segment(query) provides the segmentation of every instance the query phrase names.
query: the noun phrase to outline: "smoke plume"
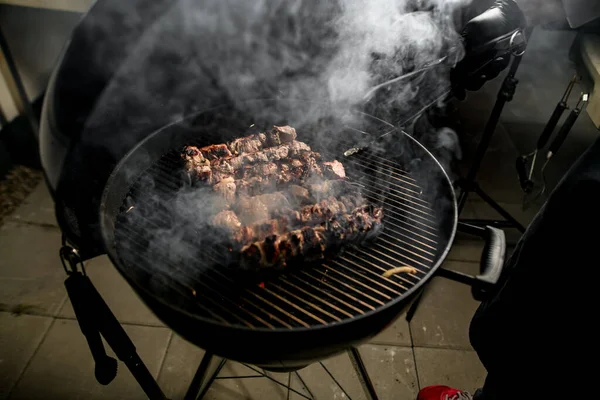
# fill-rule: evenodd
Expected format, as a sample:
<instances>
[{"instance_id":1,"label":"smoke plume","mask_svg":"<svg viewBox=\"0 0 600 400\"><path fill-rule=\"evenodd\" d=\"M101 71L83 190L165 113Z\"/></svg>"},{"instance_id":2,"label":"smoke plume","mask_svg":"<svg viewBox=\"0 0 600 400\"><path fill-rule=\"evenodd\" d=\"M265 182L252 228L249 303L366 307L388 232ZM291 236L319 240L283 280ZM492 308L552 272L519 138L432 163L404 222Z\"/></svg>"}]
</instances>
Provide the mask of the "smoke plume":
<instances>
[{"instance_id":1,"label":"smoke plume","mask_svg":"<svg viewBox=\"0 0 600 400\"><path fill-rule=\"evenodd\" d=\"M110 68L110 81L103 90L85 127L91 135L84 136L90 145L101 148L118 159L155 129L190 114L226 104L258 120L306 127L326 118L356 127L357 138L340 137L337 132L299 132L299 140L304 140L304 135L312 135L312 142L327 148L344 146L358 138L365 143L393 127L406 123L427 105L436 104L436 100L449 86L448 71L462 56L463 49L454 20L469 0L346 0L334 1L312 0L181 0L174 2L159 2L142 18L137 16L138 8L115 1L112 6L123 7L123 13L113 12L95 15L94 26L102 51L96 52L95 66ZM186 192L178 198L176 210L207 220L214 213L199 192ZM187 254L178 250L186 233L178 227L156 229L152 236L158 246L172 249L172 254ZM456 150L456 136L446 130L440 132L440 148ZM444 63L400 82L397 78L444 58ZM125 31L122 44L111 29L116 24ZM376 129L371 122L379 119L389 122ZM110 46L122 46L116 58ZM367 96L371 89L379 84L380 88L371 96ZM250 101L254 99L272 99L269 103ZM286 121L281 121L284 108ZM396 152L404 151L400 144Z\"/></svg>"}]
</instances>

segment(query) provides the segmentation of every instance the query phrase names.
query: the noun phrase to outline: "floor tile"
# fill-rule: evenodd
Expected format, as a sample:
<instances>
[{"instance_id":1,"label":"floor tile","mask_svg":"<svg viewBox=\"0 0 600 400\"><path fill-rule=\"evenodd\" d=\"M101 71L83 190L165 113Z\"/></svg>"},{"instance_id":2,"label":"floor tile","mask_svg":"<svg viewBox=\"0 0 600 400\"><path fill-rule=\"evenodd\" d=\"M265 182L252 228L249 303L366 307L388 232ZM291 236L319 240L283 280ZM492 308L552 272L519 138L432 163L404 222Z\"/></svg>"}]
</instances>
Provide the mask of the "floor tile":
<instances>
[{"instance_id":1,"label":"floor tile","mask_svg":"<svg viewBox=\"0 0 600 400\"><path fill-rule=\"evenodd\" d=\"M159 375L158 383L167 397L171 399L179 399L183 398L205 352L196 346L186 341L178 335L174 334L169 346L167 353Z\"/></svg>"},{"instance_id":2,"label":"floor tile","mask_svg":"<svg viewBox=\"0 0 600 400\"><path fill-rule=\"evenodd\" d=\"M86 262L86 271L92 282L117 318L122 323L163 326L162 322L158 319L148 307L144 304L106 256L101 256ZM64 305L60 313L60 317L71 318L75 318L73 309L69 299Z\"/></svg>"},{"instance_id":3,"label":"floor tile","mask_svg":"<svg viewBox=\"0 0 600 400\"><path fill-rule=\"evenodd\" d=\"M32 223L58 226L56 219L54 204L46 183L42 181L25 200L21 205L10 217L10 219Z\"/></svg>"},{"instance_id":4,"label":"floor tile","mask_svg":"<svg viewBox=\"0 0 600 400\"><path fill-rule=\"evenodd\" d=\"M94 378L94 363L85 339L76 321L57 319L53 325L11 395L11 400L22 399L30 400L41 399L142 399L147 398L129 371L122 362L119 362L117 378L107 386L100 385ZM156 377L165 354L171 331L165 328L134 326L123 326L138 350L139 355L152 374ZM108 353L114 357L111 349L105 344Z\"/></svg>"},{"instance_id":5,"label":"floor tile","mask_svg":"<svg viewBox=\"0 0 600 400\"><path fill-rule=\"evenodd\" d=\"M48 330L52 321L51 317L36 316L28 315L16 315L5 312L0 312L0 360L0 399L4 399L8 397L9 392L23 371Z\"/></svg>"},{"instance_id":6,"label":"floor tile","mask_svg":"<svg viewBox=\"0 0 600 400\"><path fill-rule=\"evenodd\" d=\"M439 384L445 385L474 393L475 390L483 385L487 373L481 364L475 352L473 351L442 349L425 348L414 347L414 350L420 386L422 387Z\"/></svg>"},{"instance_id":7,"label":"floor tile","mask_svg":"<svg viewBox=\"0 0 600 400\"><path fill-rule=\"evenodd\" d=\"M413 356L412 349L407 347L364 345L359 348L368 373L372 380L379 398L383 400L388 399L415 399L419 389Z\"/></svg>"},{"instance_id":8,"label":"floor tile","mask_svg":"<svg viewBox=\"0 0 600 400\"><path fill-rule=\"evenodd\" d=\"M210 387L204 398L212 400L239 399L271 399L284 400L288 398L288 393L287 388L265 377L255 377L261 375L254 370L261 372L263 371L253 366L252 369L241 364L234 362L228 361L221 371L218 377ZM309 393L299 387L301 384L294 374L290 375L286 373L276 373L266 372L270 377L287 386L289 378L290 386L301 393L307 395ZM292 397L293 392L290 392L290 399L303 398L296 395ZM249 378L239 379L235 377L256 376L253 378Z\"/></svg>"},{"instance_id":9,"label":"floor tile","mask_svg":"<svg viewBox=\"0 0 600 400\"><path fill-rule=\"evenodd\" d=\"M323 361L327 372L318 362L291 374L266 372L272 378L287 386L289 381L293 389L307 396L313 395L315 399L341 399L345 396L343 390L353 399L367 399L347 353L344 353ZM382 399L395 398L414 398L418 389L411 347L364 345L359 350L378 393ZM235 379L231 377L254 376L258 373L239 363L228 361L207 393L205 399L287 399L287 389L266 378ZM160 374L159 383L169 398L183 398L204 352L200 349L178 337L174 336ZM292 391L289 398L295 400L302 399ZM334 376L335 381L330 377L329 372Z\"/></svg>"},{"instance_id":10,"label":"floor tile","mask_svg":"<svg viewBox=\"0 0 600 400\"><path fill-rule=\"evenodd\" d=\"M411 399L415 397L418 391L418 387L411 348L407 347L367 344L359 347L360 353L376 391L380 399ZM351 399L367 399L365 393L347 353L344 353L324 361L323 363L327 369L346 392ZM322 366L317 363L298 371L302 380L316 399L340 399L345 398L343 391L329 376ZM298 399L302 397L296 395L293 399Z\"/></svg>"},{"instance_id":11,"label":"floor tile","mask_svg":"<svg viewBox=\"0 0 600 400\"><path fill-rule=\"evenodd\" d=\"M344 391L353 399L366 399L365 395L355 370L351 363L347 353L345 352L323 361L325 368L318 363L313 364L299 371L298 372L303 382L315 399L338 399L345 398ZM302 396L294 395L293 400L299 400ZM331 378L327 371L335 378L339 385Z\"/></svg>"},{"instance_id":12,"label":"floor tile","mask_svg":"<svg viewBox=\"0 0 600 400\"><path fill-rule=\"evenodd\" d=\"M466 349L471 349L468 334L468 328L472 317L479 303L472 298L470 285L469 286L440 277L435 277L428 285L418 308L410 324L414 346L438 347ZM449 261L444 264L445 268L475 275L479 270L479 263Z\"/></svg>"},{"instance_id":13,"label":"floor tile","mask_svg":"<svg viewBox=\"0 0 600 400\"><path fill-rule=\"evenodd\" d=\"M484 245L485 243L482 239L478 239L474 236L463 234L465 235L458 235L454 242L446 259L449 261L461 261L480 262Z\"/></svg>"},{"instance_id":14,"label":"floor tile","mask_svg":"<svg viewBox=\"0 0 600 400\"><path fill-rule=\"evenodd\" d=\"M0 310L20 313L50 315L54 315L58 312L66 297L66 291L63 283L66 277L58 254L61 244L61 235L59 230L55 228L27 225L7 221L0 229Z\"/></svg>"},{"instance_id":15,"label":"floor tile","mask_svg":"<svg viewBox=\"0 0 600 400\"><path fill-rule=\"evenodd\" d=\"M406 313L404 312L389 326L383 331L372 339L369 343L374 344L395 345L404 346L411 346L412 342L411 342L409 326L406 320Z\"/></svg>"}]
</instances>

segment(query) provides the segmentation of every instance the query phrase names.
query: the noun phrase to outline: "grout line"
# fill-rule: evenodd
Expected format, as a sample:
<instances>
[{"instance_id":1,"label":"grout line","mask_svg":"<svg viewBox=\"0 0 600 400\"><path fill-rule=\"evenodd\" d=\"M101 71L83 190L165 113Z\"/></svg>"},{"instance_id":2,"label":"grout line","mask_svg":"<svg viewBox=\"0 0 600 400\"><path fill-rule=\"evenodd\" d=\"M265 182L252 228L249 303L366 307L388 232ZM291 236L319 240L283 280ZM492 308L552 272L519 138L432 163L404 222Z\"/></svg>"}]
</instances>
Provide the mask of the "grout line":
<instances>
[{"instance_id":1,"label":"grout line","mask_svg":"<svg viewBox=\"0 0 600 400\"><path fill-rule=\"evenodd\" d=\"M53 224L45 223L41 223L30 221L20 219L13 217L9 217L4 220L7 222L13 222L21 225L30 226L34 226L52 229L55 230L60 230L59 226Z\"/></svg>"},{"instance_id":2,"label":"grout line","mask_svg":"<svg viewBox=\"0 0 600 400\"><path fill-rule=\"evenodd\" d=\"M164 325L159 325L148 323L130 322L126 322L118 321L120 325L127 326L135 326L146 327L161 328L165 328L170 329L168 326ZM74 316L60 316L61 315L54 317L54 318L62 320L69 320L74 321L78 319Z\"/></svg>"},{"instance_id":3,"label":"grout line","mask_svg":"<svg viewBox=\"0 0 600 400\"><path fill-rule=\"evenodd\" d=\"M390 342L382 341L371 341L364 344L367 344L381 346L386 346L403 347L407 348L412 347L412 344L408 344L404 343L404 344Z\"/></svg>"},{"instance_id":4,"label":"grout line","mask_svg":"<svg viewBox=\"0 0 600 400\"><path fill-rule=\"evenodd\" d=\"M63 310L69 299L68 293L67 293L65 289L65 296L62 302L54 316L55 318L59 318L60 314Z\"/></svg>"},{"instance_id":5,"label":"grout line","mask_svg":"<svg viewBox=\"0 0 600 400\"><path fill-rule=\"evenodd\" d=\"M10 398L14 390L20 382L35 356L36 356L39 350L46 339L49 332L56 322L56 318L52 318L52 320L42 337L42 338L34 350L34 351L21 372L19 376L15 382L9 390L6 398Z\"/></svg>"},{"instance_id":6,"label":"grout line","mask_svg":"<svg viewBox=\"0 0 600 400\"><path fill-rule=\"evenodd\" d=\"M384 346L388 347L409 348L418 348L422 349L441 350L459 351L463 351L476 352L472 347L466 347L458 346L446 347L431 345L418 345L414 346L404 344L380 343L369 342L365 344L383 347Z\"/></svg>"},{"instance_id":7,"label":"grout line","mask_svg":"<svg viewBox=\"0 0 600 400\"><path fill-rule=\"evenodd\" d=\"M158 369L158 372L155 378L157 383L158 383L159 380L163 369L164 363L166 359L167 354L174 337L174 334L172 330L170 330L170 334L168 339L167 342L163 356L161 358Z\"/></svg>"},{"instance_id":8,"label":"grout line","mask_svg":"<svg viewBox=\"0 0 600 400\"><path fill-rule=\"evenodd\" d=\"M426 346L414 346L414 348L424 349L431 350L438 350L459 351L475 353L477 352L472 348L454 348L446 347Z\"/></svg>"},{"instance_id":9,"label":"grout line","mask_svg":"<svg viewBox=\"0 0 600 400\"><path fill-rule=\"evenodd\" d=\"M25 315L36 316L54 318L58 318L53 313L39 312L37 312L33 310L29 311L27 310L16 312L12 311L14 310L10 308L0 308L0 312L3 312L8 313L15 316Z\"/></svg>"},{"instance_id":10,"label":"grout line","mask_svg":"<svg viewBox=\"0 0 600 400\"><path fill-rule=\"evenodd\" d=\"M417 388L418 388L417 392L421 391L421 384L419 375L417 362L415 353L414 348L415 348L413 340L412 328L410 323L408 323L409 334L411 343L411 353L412 353L415 372L416 377L417 381Z\"/></svg>"}]
</instances>

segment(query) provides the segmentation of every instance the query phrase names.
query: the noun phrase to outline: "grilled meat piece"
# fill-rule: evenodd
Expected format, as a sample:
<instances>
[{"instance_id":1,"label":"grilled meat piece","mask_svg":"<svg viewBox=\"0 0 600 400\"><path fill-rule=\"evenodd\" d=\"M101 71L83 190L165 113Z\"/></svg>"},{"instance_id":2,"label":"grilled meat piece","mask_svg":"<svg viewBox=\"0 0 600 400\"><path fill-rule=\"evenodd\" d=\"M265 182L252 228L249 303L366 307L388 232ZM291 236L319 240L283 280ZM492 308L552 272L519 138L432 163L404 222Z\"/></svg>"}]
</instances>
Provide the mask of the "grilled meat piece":
<instances>
[{"instance_id":1,"label":"grilled meat piece","mask_svg":"<svg viewBox=\"0 0 600 400\"><path fill-rule=\"evenodd\" d=\"M233 155L226 144L214 144L212 145L203 147L199 149L205 159L209 160L213 160L224 157L230 157Z\"/></svg>"},{"instance_id":2,"label":"grilled meat piece","mask_svg":"<svg viewBox=\"0 0 600 400\"><path fill-rule=\"evenodd\" d=\"M273 235L269 236L262 241L257 241L246 246L242 249L241 258L242 267L249 269L259 269L286 266L287 263L302 259L306 261L313 261L320 258L325 250L327 241L324 227L305 227L287 233L282 235Z\"/></svg>"},{"instance_id":3,"label":"grilled meat piece","mask_svg":"<svg viewBox=\"0 0 600 400\"><path fill-rule=\"evenodd\" d=\"M281 191L272 193L249 197L241 197L233 207L242 216L242 220L245 225L255 223L253 222L270 219L271 210L282 208L287 208L291 207L289 200Z\"/></svg>"},{"instance_id":4,"label":"grilled meat piece","mask_svg":"<svg viewBox=\"0 0 600 400\"><path fill-rule=\"evenodd\" d=\"M297 229L303 225L312 226L321 224L329 220L339 214L344 214L364 204L365 200L359 195L347 196L345 203L336 199L333 196L316 204L309 205L296 210L289 207L280 207L270 212L271 219L254 223L250 225L241 226L233 233L234 241L239 245L244 245L248 243L263 240L268 236L274 234L281 234L291 229ZM270 204L264 201L265 205ZM271 208L267 205L267 209Z\"/></svg>"},{"instance_id":5,"label":"grilled meat piece","mask_svg":"<svg viewBox=\"0 0 600 400\"><path fill-rule=\"evenodd\" d=\"M263 132L258 134L252 135L241 138L236 139L228 144L228 147L231 152L232 153L237 155L245 153L254 153L259 151L266 146L267 141L267 137Z\"/></svg>"},{"instance_id":6,"label":"grilled meat piece","mask_svg":"<svg viewBox=\"0 0 600 400\"><path fill-rule=\"evenodd\" d=\"M307 187L311 196L315 202L328 198L330 196L339 197L347 194L351 194L359 192L359 189L346 180L342 179L336 179L332 180L327 180L317 183L308 184Z\"/></svg>"},{"instance_id":7,"label":"grilled meat piece","mask_svg":"<svg viewBox=\"0 0 600 400\"><path fill-rule=\"evenodd\" d=\"M282 234L290 230L294 225L295 221L288 216L282 216L278 218L255 223L251 225L241 226L234 230L232 235L235 246L241 247L246 244L262 240L269 236L277 234Z\"/></svg>"},{"instance_id":8,"label":"grilled meat piece","mask_svg":"<svg viewBox=\"0 0 600 400\"><path fill-rule=\"evenodd\" d=\"M268 141L271 146L276 146L281 144L290 142L295 139L296 139L297 135L295 129L289 126L274 126L268 134Z\"/></svg>"},{"instance_id":9,"label":"grilled meat piece","mask_svg":"<svg viewBox=\"0 0 600 400\"><path fill-rule=\"evenodd\" d=\"M312 261L324 258L326 254L333 254L348 244L360 244L377 236L381 231L383 214L382 209L368 205L355 208L351 213L336 215L317 227L306 227L279 235L275 234L267 237L261 241L256 241L243 247L241 253L241 262L243 267L251 269L258 269L278 267L283 267L290 263L301 261Z\"/></svg>"},{"instance_id":10,"label":"grilled meat piece","mask_svg":"<svg viewBox=\"0 0 600 400\"><path fill-rule=\"evenodd\" d=\"M235 206L237 213L242 217L244 224L252 223L257 221L269 219L269 210L267 205L259 201L255 201L250 197L244 197L240 198Z\"/></svg>"},{"instance_id":11,"label":"grilled meat piece","mask_svg":"<svg viewBox=\"0 0 600 400\"><path fill-rule=\"evenodd\" d=\"M195 146L185 146L181 154L182 159L186 162L186 169L190 170L198 166L207 165L206 161L215 161L224 158L231 158L235 155L240 156L244 154L253 154L269 147L278 146L286 144L290 144L288 151L291 150L296 152L303 151L310 151L310 149L306 144L299 142L295 142L297 135L294 128L287 126L274 126L271 131L266 134L260 133L236 139L226 144L215 144L199 148ZM238 160L240 166L243 165L243 160ZM258 157L264 157L263 154ZM281 158L288 157L286 155Z\"/></svg>"},{"instance_id":12,"label":"grilled meat piece","mask_svg":"<svg viewBox=\"0 0 600 400\"><path fill-rule=\"evenodd\" d=\"M322 163L318 163L314 158L310 157L305 161L297 159L287 160L278 164L274 163L262 164L245 169L241 178L236 180L237 190L238 196L243 195L247 195L251 196L266 192L275 190L279 187L285 187L290 184L301 183L308 179L318 178L333 179L341 179L345 178L345 174L337 168L335 170L326 168L321 168Z\"/></svg>"},{"instance_id":13,"label":"grilled meat piece","mask_svg":"<svg viewBox=\"0 0 600 400\"><path fill-rule=\"evenodd\" d=\"M364 199L357 194L356 188L344 181L326 181L321 184L310 185L312 189L307 189L301 186L294 185L287 186L287 190L253 196L239 195L235 201L228 200L233 209L241 216L244 225L251 224L263 220L289 216L294 219L296 224L309 221L306 215L311 215L318 203L327 208L334 207L335 204L341 204L337 207L345 207L348 211L364 203ZM226 186L219 184L214 186L215 190L218 188L222 196L228 199L234 197L233 191L235 191L236 181L231 181L234 183ZM230 183L230 177L226 180ZM334 204L332 198L336 200ZM306 207L298 208L302 205Z\"/></svg>"},{"instance_id":14,"label":"grilled meat piece","mask_svg":"<svg viewBox=\"0 0 600 400\"><path fill-rule=\"evenodd\" d=\"M328 174L337 178L345 178L346 176L345 170L343 164L340 162L336 160L329 162L324 162L322 163L322 167L326 174Z\"/></svg>"},{"instance_id":15,"label":"grilled meat piece","mask_svg":"<svg viewBox=\"0 0 600 400\"><path fill-rule=\"evenodd\" d=\"M311 148L303 142L293 141L290 143L264 149L253 153L246 153L230 158L224 158L211 162L211 167L220 171L232 173L243 168L244 166L248 166L260 163L265 163L283 160L287 158L294 158L299 156L303 153L307 153L311 152ZM320 157L318 153L313 154Z\"/></svg>"},{"instance_id":16,"label":"grilled meat piece","mask_svg":"<svg viewBox=\"0 0 600 400\"><path fill-rule=\"evenodd\" d=\"M187 146L185 152L182 156L185 159L187 171L190 172L201 181L213 184L219 183L221 179L234 175L239 179L245 176L262 175L262 164L267 164L272 167L272 162L291 163L291 159L300 157L313 163L320 158L320 153L312 152L309 146L301 142L294 141L290 143L265 149L255 153L243 154L238 156L218 158L209 160L203 154L200 150L192 146ZM296 167L300 167L304 164L300 161L295 163Z\"/></svg>"},{"instance_id":17,"label":"grilled meat piece","mask_svg":"<svg viewBox=\"0 0 600 400\"><path fill-rule=\"evenodd\" d=\"M220 226L225 228L232 232L236 232L241 226L241 222L239 220L237 216L233 211L229 210L225 210L218 213L213 219L213 224L216 226Z\"/></svg>"},{"instance_id":18,"label":"grilled meat piece","mask_svg":"<svg viewBox=\"0 0 600 400\"><path fill-rule=\"evenodd\" d=\"M235 202L236 194L236 184L233 177L229 177L222 180L218 183L213 186L213 190L218 193L224 198L226 202L231 203Z\"/></svg>"},{"instance_id":19,"label":"grilled meat piece","mask_svg":"<svg viewBox=\"0 0 600 400\"><path fill-rule=\"evenodd\" d=\"M295 204L305 204L311 199L309 190L301 186L297 185L290 185L289 189L287 192L287 197Z\"/></svg>"}]
</instances>

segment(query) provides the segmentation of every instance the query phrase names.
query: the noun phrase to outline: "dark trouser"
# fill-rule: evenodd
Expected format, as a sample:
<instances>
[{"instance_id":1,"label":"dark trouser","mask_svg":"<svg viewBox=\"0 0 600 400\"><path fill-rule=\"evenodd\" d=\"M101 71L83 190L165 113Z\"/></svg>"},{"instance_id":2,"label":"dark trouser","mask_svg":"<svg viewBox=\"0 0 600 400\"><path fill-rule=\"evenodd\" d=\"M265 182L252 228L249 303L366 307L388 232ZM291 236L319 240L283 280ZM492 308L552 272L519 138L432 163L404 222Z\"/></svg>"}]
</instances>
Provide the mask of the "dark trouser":
<instances>
[{"instance_id":1,"label":"dark trouser","mask_svg":"<svg viewBox=\"0 0 600 400\"><path fill-rule=\"evenodd\" d=\"M519 242L507 262L497 290L491 298L480 305L471 322L470 331L471 343L488 372L485 385L476 395L476 400L557 398L563 394L565 399L575 399L585 395L600 396L598 390L590 387L599 379L591 376L596 369L596 352L600 330L596 329L600 315L600 283L598 279L600 268L600 138L573 166L550 196Z\"/></svg>"}]
</instances>

